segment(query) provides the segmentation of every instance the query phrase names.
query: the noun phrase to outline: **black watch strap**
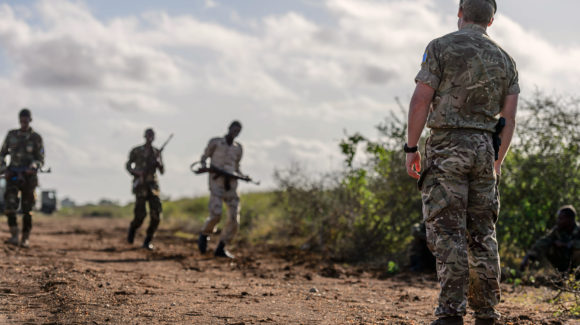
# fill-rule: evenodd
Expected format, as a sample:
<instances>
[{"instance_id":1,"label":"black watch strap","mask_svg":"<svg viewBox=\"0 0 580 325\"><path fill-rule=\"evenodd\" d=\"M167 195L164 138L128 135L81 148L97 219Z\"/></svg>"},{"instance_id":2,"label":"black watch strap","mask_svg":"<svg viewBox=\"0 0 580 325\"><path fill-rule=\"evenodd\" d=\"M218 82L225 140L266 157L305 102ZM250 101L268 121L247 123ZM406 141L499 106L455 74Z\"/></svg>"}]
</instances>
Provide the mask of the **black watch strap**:
<instances>
[{"instance_id":1,"label":"black watch strap","mask_svg":"<svg viewBox=\"0 0 580 325\"><path fill-rule=\"evenodd\" d=\"M418 151L418 146L410 147L408 147L407 143L405 143L404 148L403 148L405 153L414 153Z\"/></svg>"}]
</instances>

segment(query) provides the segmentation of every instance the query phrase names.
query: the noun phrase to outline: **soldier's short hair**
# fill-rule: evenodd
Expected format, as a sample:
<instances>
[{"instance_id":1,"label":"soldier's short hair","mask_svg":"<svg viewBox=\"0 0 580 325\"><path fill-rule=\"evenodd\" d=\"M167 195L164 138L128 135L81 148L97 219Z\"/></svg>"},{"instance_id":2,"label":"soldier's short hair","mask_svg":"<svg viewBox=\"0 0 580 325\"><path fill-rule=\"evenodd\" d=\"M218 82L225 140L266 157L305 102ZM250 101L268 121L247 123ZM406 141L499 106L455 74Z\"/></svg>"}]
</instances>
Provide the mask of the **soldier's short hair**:
<instances>
[{"instance_id":1,"label":"soldier's short hair","mask_svg":"<svg viewBox=\"0 0 580 325\"><path fill-rule=\"evenodd\" d=\"M488 24L491 20L497 10L497 5L495 0L461 0L460 5L463 11L463 16L464 20L478 24Z\"/></svg>"},{"instance_id":2,"label":"soldier's short hair","mask_svg":"<svg viewBox=\"0 0 580 325\"><path fill-rule=\"evenodd\" d=\"M241 122L237 121L239 120L235 120L232 122L231 123L229 127L230 128L234 126L236 126L240 128L242 128L242 126Z\"/></svg>"},{"instance_id":3,"label":"soldier's short hair","mask_svg":"<svg viewBox=\"0 0 580 325\"><path fill-rule=\"evenodd\" d=\"M147 128L144 133L145 136L147 136L147 134L152 134L154 135L155 133L153 129L151 128Z\"/></svg>"},{"instance_id":4,"label":"soldier's short hair","mask_svg":"<svg viewBox=\"0 0 580 325\"><path fill-rule=\"evenodd\" d=\"M27 108L23 108L19 113L19 117L26 117L31 118L31 111Z\"/></svg>"},{"instance_id":5,"label":"soldier's short hair","mask_svg":"<svg viewBox=\"0 0 580 325\"><path fill-rule=\"evenodd\" d=\"M558 216L562 215L567 217L575 219L577 214L575 208L571 205L567 205L562 207L558 210Z\"/></svg>"}]
</instances>

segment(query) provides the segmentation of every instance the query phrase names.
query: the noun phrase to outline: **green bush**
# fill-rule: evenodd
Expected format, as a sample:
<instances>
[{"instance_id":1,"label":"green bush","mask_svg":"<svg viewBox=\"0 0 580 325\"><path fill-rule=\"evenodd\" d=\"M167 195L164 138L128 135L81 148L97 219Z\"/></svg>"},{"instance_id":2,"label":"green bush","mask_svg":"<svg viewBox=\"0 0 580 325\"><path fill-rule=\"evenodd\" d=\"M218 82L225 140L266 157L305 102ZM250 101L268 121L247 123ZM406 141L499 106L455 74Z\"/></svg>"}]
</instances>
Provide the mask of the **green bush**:
<instances>
[{"instance_id":1,"label":"green bush","mask_svg":"<svg viewBox=\"0 0 580 325\"><path fill-rule=\"evenodd\" d=\"M403 256L404 247L408 244L412 224L421 220L421 199L414 180L407 175L404 164L405 156L401 149L405 142L407 125L403 114L391 114L387 121L377 127L380 135L379 140L372 141L360 134L349 135L339 144L344 157L344 168L341 172L321 176L314 179L295 167L275 173L279 185L278 202L286 216L282 235L289 237L305 238L309 247L329 253L335 258L353 261L385 259ZM556 99L538 94L531 100L522 102L519 109L517 132L502 170L500 192L502 197L500 217L497 226L498 239L503 257L511 264L540 236L554 224L554 215L560 205L577 203L580 192L580 111L577 101Z\"/></svg>"}]
</instances>

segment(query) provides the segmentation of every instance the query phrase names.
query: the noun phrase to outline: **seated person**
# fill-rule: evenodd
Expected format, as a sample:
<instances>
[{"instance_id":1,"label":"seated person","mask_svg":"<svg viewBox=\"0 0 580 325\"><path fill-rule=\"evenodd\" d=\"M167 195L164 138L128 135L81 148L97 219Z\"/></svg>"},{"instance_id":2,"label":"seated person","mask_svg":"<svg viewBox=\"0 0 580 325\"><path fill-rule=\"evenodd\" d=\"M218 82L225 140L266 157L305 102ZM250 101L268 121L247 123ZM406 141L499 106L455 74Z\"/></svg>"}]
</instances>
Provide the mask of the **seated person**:
<instances>
[{"instance_id":1,"label":"seated person","mask_svg":"<svg viewBox=\"0 0 580 325\"><path fill-rule=\"evenodd\" d=\"M409 249L410 263L410 267L411 271L416 272L434 272L436 268L436 262L435 258L429 249L427 245L426 236L426 230L425 223L422 221L421 223L417 223L412 226L412 232L413 240L411 244Z\"/></svg>"},{"instance_id":2,"label":"seated person","mask_svg":"<svg viewBox=\"0 0 580 325\"><path fill-rule=\"evenodd\" d=\"M538 240L528 252L520 266L522 271L526 268L531 260L537 260L543 262L547 260L550 264L560 272L573 271L576 267L580 266L580 229L576 222L576 211L573 206L568 205L560 208L557 214L557 225L551 229L549 233Z\"/></svg>"}]
</instances>

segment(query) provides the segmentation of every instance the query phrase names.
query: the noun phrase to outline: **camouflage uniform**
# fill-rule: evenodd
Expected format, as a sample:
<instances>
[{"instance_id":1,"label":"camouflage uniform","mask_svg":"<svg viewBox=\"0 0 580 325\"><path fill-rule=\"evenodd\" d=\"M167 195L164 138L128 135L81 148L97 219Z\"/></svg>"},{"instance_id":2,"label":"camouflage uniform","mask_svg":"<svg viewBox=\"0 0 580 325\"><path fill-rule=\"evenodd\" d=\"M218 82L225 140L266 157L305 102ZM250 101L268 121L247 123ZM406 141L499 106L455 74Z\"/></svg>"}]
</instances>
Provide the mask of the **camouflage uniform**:
<instances>
[{"instance_id":1,"label":"camouflage uniform","mask_svg":"<svg viewBox=\"0 0 580 325\"><path fill-rule=\"evenodd\" d=\"M136 197L134 212L134 219L130 224L131 229L138 229L142 224L146 216L146 203L149 203L150 224L147 230L147 238L151 239L159 226L162 210L162 206L160 198L160 189L156 172L158 168L156 157L161 161L161 154L160 150L152 146L142 145L131 150L128 161L125 168L131 173L135 171L144 171L145 173L142 178L136 176L133 183L133 192Z\"/></svg>"},{"instance_id":2,"label":"camouflage uniform","mask_svg":"<svg viewBox=\"0 0 580 325\"><path fill-rule=\"evenodd\" d=\"M550 230L550 232L535 242L532 248L528 251L528 255L531 259L544 261L546 260L559 271L564 272L571 267L573 269L580 266L580 229L577 224L571 233L560 230L557 226ZM559 241L568 245L562 249L554 244Z\"/></svg>"},{"instance_id":3,"label":"camouflage uniform","mask_svg":"<svg viewBox=\"0 0 580 325\"><path fill-rule=\"evenodd\" d=\"M227 244L233 239L239 228L239 222L240 200L237 191L238 181L234 179L227 180L223 177L215 174L209 174L209 181L210 196L209 207L210 214L205 223L202 229L202 234L207 236L213 233L215 227L221 218L222 210L222 202L226 203L228 210L228 219L220 240ZM240 172L240 161L242 157L243 151L241 144L236 141L230 146L224 137L211 139L206 148L200 160L204 162L210 157L212 165L230 172Z\"/></svg>"},{"instance_id":4,"label":"camouflage uniform","mask_svg":"<svg viewBox=\"0 0 580 325\"><path fill-rule=\"evenodd\" d=\"M11 130L7 135L0 151L0 159L3 170L4 169L13 175L6 180L5 201L5 213L8 219L8 225L12 228L17 227L16 213L20 204L23 215L23 224L22 231L23 235L26 239L32 228L32 210L35 204L35 190L38 184L38 179L36 174L26 174L24 171L30 168L39 169L44 165L44 149L42 137L30 128L25 131L19 129ZM5 166L5 159L8 154L10 157L10 163L8 167Z\"/></svg>"},{"instance_id":5,"label":"camouflage uniform","mask_svg":"<svg viewBox=\"0 0 580 325\"><path fill-rule=\"evenodd\" d=\"M422 187L423 213L426 224L428 245L437 260L437 269L441 290L436 316L441 317L466 315L467 299L477 318L500 318L494 307L500 302L500 269L495 227L499 211L498 178L495 173L492 137L504 101L507 95L519 93L518 76L515 64L511 57L489 38L483 27L473 24L468 24L458 31L434 40L427 46L421 69L415 80L434 88L435 92L427 123L432 131L425 148L426 167L421 178Z\"/></svg>"}]
</instances>

